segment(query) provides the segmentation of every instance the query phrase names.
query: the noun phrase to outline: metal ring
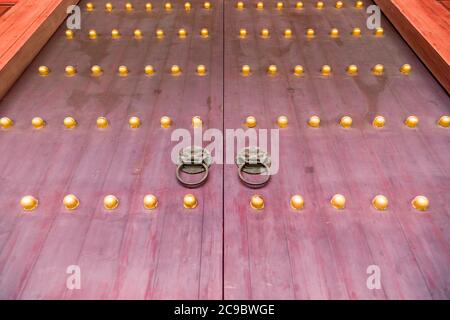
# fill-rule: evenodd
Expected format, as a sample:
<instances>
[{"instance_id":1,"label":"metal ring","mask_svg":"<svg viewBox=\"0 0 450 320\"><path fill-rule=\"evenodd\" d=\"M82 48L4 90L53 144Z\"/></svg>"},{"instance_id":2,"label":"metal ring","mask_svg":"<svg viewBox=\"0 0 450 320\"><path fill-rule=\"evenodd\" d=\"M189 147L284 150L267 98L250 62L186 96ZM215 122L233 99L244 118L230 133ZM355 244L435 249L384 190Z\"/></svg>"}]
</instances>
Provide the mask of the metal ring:
<instances>
[{"instance_id":1,"label":"metal ring","mask_svg":"<svg viewBox=\"0 0 450 320\"><path fill-rule=\"evenodd\" d=\"M184 181L181 177L180 172L183 167L187 165L193 165L191 164L181 163L177 168L176 172L176 176L179 182L186 187L191 188L195 188L200 186L205 183L209 173L208 165L206 163L202 162L201 164L196 164L197 166L201 166L205 169L205 173L201 180L197 182L188 182Z\"/></svg>"},{"instance_id":2,"label":"metal ring","mask_svg":"<svg viewBox=\"0 0 450 320\"><path fill-rule=\"evenodd\" d=\"M243 170L246 165L248 165L248 163L245 163L239 166L239 172L238 170L239 177L244 184L251 188L255 188L254 189L263 187L264 186L268 183L271 177L270 172L270 168L267 164L263 163L259 163L266 169L267 175L266 174L267 177L262 182L256 183L246 180L243 176Z\"/></svg>"}]
</instances>

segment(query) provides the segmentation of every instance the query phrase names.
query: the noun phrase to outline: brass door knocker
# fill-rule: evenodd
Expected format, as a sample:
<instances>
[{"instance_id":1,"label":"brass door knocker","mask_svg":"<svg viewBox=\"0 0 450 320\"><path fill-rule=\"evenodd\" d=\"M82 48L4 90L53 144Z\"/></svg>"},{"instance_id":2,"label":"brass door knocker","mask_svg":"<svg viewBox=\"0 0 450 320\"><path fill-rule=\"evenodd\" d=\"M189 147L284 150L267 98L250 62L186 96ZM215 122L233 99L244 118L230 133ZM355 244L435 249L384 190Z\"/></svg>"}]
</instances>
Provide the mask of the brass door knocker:
<instances>
[{"instance_id":1,"label":"brass door knocker","mask_svg":"<svg viewBox=\"0 0 450 320\"><path fill-rule=\"evenodd\" d=\"M251 188L260 188L266 185L269 181L271 177L270 171L271 161L270 155L266 152L257 147L249 147L241 150L238 154L236 158L236 164L238 167L238 174L241 181L246 185ZM252 175L260 175L264 177L263 181L257 182L253 182L248 180L244 177L244 173Z\"/></svg>"},{"instance_id":2,"label":"brass door knocker","mask_svg":"<svg viewBox=\"0 0 450 320\"><path fill-rule=\"evenodd\" d=\"M180 150L178 159L177 163L176 176L179 182L184 186L190 188L196 188L200 186L205 183L208 177L209 172L209 168L212 162L212 158L210 152L202 147L196 146L190 146L184 148ZM181 178L181 172L188 174L203 174L202 178L199 181L191 182L186 181Z\"/></svg>"}]
</instances>

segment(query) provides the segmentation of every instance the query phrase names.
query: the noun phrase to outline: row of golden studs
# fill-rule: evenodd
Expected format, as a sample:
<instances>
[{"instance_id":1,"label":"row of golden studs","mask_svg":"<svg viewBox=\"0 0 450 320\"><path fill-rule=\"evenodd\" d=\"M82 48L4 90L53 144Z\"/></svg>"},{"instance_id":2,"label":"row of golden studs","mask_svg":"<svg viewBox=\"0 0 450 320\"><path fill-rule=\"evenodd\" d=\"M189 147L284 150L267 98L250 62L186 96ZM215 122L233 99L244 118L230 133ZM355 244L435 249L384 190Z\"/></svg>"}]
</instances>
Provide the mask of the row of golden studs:
<instances>
[{"instance_id":1,"label":"row of golden studs","mask_svg":"<svg viewBox=\"0 0 450 320\"><path fill-rule=\"evenodd\" d=\"M31 195L26 195L20 199L20 205L24 211L31 211L36 209L39 204L39 200L35 197ZM417 195L411 202L411 206L418 211L426 211L429 207L430 203L427 197L422 195ZM80 205L80 199L74 194L68 194L63 198L62 205L68 210L76 210ZM376 210L383 211L387 210L389 205L389 201L387 197L383 195L376 195L371 202L372 205ZM111 194L105 196L103 200L103 207L107 210L113 210L119 207L119 198ZM330 200L330 205L334 208L340 210L345 209L347 201L344 195L340 194L335 194ZM143 208L151 210L158 208L158 197L152 194L148 194L143 197ZM305 206L305 200L301 195L297 194L291 197L289 203L291 208L295 210L302 210ZM265 202L264 198L260 195L254 194L250 200L250 207L256 210L264 210ZM198 200L194 194L186 194L183 198L183 206L187 209L195 209L198 205Z\"/></svg>"},{"instance_id":2,"label":"row of golden studs","mask_svg":"<svg viewBox=\"0 0 450 320\"><path fill-rule=\"evenodd\" d=\"M379 76L385 74L385 67L381 64L377 64L371 68L372 75ZM100 66L96 65L91 67L91 75L95 77L103 75L104 71ZM354 76L358 75L359 69L357 65L349 65L346 69L346 73L349 75ZM122 65L118 67L117 71L118 75L124 77L131 73L127 66ZM65 74L68 76L75 76L78 71L76 67L70 65L65 67ZM181 75L183 71L181 67L177 65L172 65L169 73L175 76ZM409 75L413 68L408 64L403 64L399 70L402 75ZM292 70L293 74L297 76L302 76L305 72L304 67L300 65L296 65ZM50 75L50 68L46 66L39 66L38 71L39 75L45 77ZM200 76L204 76L208 73L205 65L198 65L195 70L196 74ZM266 70L267 74L271 76L274 76L278 74L278 69L276 65L269 65ZM321 75L328 76L332 74L332 68L328 65L323 65L320 70ZM244 76L250 76L252 72L250 65L243 65L241 68L241 74ZM155 68L151 65L146 65L143 70L145 74L151 76L155 74L156 72Z\"/></svg>"},{"instance_id":3,"label":"row of golden studs","mask_svg":"<svg viewBox=\"0 0 450 320\"><path fill-rule=\"evenodd\" d=\"M315 2L314 7L319 10L324 9L325 7L325 2L320 0ZM129 12L135 10L134 6L130 1L124 4L124 9ZM358 0L354 2L353 7L357 9L363 9L364 5L363 1ZM235 5L236 9L241 10L245 9L247 7L243 1L238 1ZM114 8L113 3L107 2L109 3L105 3L104 9L108 12L112 12ZM275 4L274 8L280 10L284 9L286 7L284 2L279 1ZM95 10L95 7L93 3L90 2L85 5L86 11L91 12ZM166 11L171 11L175 6L170 2L166 2L163 6ZM340 9L344 7L344 1L336 1L333 6L335 9ZM212 8L212 2L206 1L202 3L202 8L208 10ZM259 1L255 4L255 8L262 11L265 7L264 2ZM294 8L299 10L305 7L303 1L297 1L294 6ZM144 5L145 11L151 11L155 8L152 3L149 2ZM186 2L182 5L186 11L190 11L192 9L192 5L190 2Z\"/></svg>"},{"instance_id":4,"label":"row of golden studs","mask_svg":"<svg viewBox=\"0 0 450 320\"><path fill-rule=\"evenodd\" d=\"M135 8L134 6L131 2L126 2L123 7L126 11L130 12L136 9ZM165 2L167 3L164 3L163 7L166 11L170 11L174 9L174 5L170 2ZM112 3L108 2L109 3L105 3L104 10L108 12L112 12L114 9L114 7ZM91 12L95 10L95 7L93 3L89 2L85 5L86 11ZM212 6L211 2L207 1L206 1L202 3L202 8L208 10L212 8ZM152 3L148 2L143 7L147 11L151 11L155 8L154 7ZM186 11L188 11L192 9L192 4L189 2L185 2L183 6Z\"/></svg>"},{"instance_id":5,"label":"row of golden studs","mask_svg":"<svg viewBox=\"0 0 450 320\"><path fill-rule=\"evenodd\" d=\"M99 35L96 30L92 29L88 31L88 38L92 40L98 39ZM332 28L329 33L330 38L340 38L340 31L336 28ZM311 39L316 37L316 33L314 29L308 28L305 33L306 38ZM180 28L177 33L178 37L182 39L186 38L188 35L188 31L184 28ZM282 36L288 39L293 37L294 33L289 27L283 31ZM260 36L265 39L270 38L270 30L264 27L260 32ZM122 37L122 35L118 29L113 29L111 32L111 39L118 39ZM135 29L132 36L136 39L143 39L143 32L139 29ZM351 35L355 37L361 37L362 33L361 28L352 28ZM242 40L248 36L248 32L246 28L240 28L238 35ZM384 34L384 29L380 27L374 30L373 33L375 37L382 37ZM154 32L157 39L161 39L165 37L165 33L163 29L158 29ZM203 38L209 38L209 32L207 28L201 28L199 35ZM71 40L75 38L75 31L68 29L65 33L67 39Z\"/></svg>"},{"instance_id":6,"label":"row of golden studs","mask_svg":"<svg viewBox=\"0 0 450 320\"><path fill-rule=\"evenodd\" d=\"M419 124L419 118L414 115L409 115L404 121L404 125L411 128L416 128ZM376 128L383 128L386 124L386 117L379 115L372 120L372 126ZM346 128L351 128L353 124L353 119L347 115L340 118L338 122L341 127ZM69 116L64 119L63 123L66 128L72 129L78 126L78 122L74 117ZM46 121L40 117L36 117L32 119L31 124L35 129L43 129L46 125ZM441 127L446 128L450 126L450 115L443 115L437 120L436 124ZM2 117L0 120L0 127L3 129L8 129L14 126L14 121L8 117ZM307 123L310 127L317 128L321 126L321 119L316 114L307 120ZM134 116L128 119L129 127L135 129L140 127L142 123L140 117ZM96 124L99 129L104 129L110 126L109 120L105 117L97 117ZM172 118L168 116L164 116L160 118L160 124L162 128L168 128L172 126L173 122ZM283 115L277 118L276 123L280 128L286 128L289 123L288 117ZM249 128L253 128L257 126L257 119L253 116L248 116L245 120L244 125ZM192 119L192 127L197 128L202 127L204 121L198 116L194 116Z\"/></svg>"},{"instance_id":7,"label":"row of golden studs","mask_svg":"<svg viewBox=\"0 0 450 320\"><path fill-rule=\"evenodd\" d=\"M101 76L104 72L102 68L97 65L92 66L90 71L92 76ZM65 66L65 74L68 76L75 76L79 70L74 66ZM196 75L203 76L207 74L207 70L205 65L199 64L195 69ZM51 71L47 66L40 66L38 69L38 74L44 77L50 75ZM127 76L130 72L127 66L118 66L117 72L119 76ZM177 65L172 65L169 72L173 75L180 75L183 71L181 67ZM156 72L155 68L151 65L146 65L143 70L145 74L150 76L155 74Z\"/></svg>"},{"instance_id":8,"label":"row of golden studs","mask_svg":"<svg viewBox=\"0 0 450 320\"><path fill-rule=\"evenodd\" d=\"M136 39L142 39L144 36L142 30L136 28L133 32L133 37ZM98 38L99 36L96 30L91 29L88 33L89 39L94 40ZM186 38L188 35L187 29L182 28L177 31L179 38ZM118 39L122 37L122 35L119 30L113 29L111 32L111 38ZM67 39L71 40L75 38L75 31L68 29L70 30L66 30L65 35ZM202 28L198 34L203 38L209 38L209 32L207 28ZM157 29L155 32L155 36L157 39L161 39L165 37L165 32L161 29Z\"/></svg>"}]
</instances>

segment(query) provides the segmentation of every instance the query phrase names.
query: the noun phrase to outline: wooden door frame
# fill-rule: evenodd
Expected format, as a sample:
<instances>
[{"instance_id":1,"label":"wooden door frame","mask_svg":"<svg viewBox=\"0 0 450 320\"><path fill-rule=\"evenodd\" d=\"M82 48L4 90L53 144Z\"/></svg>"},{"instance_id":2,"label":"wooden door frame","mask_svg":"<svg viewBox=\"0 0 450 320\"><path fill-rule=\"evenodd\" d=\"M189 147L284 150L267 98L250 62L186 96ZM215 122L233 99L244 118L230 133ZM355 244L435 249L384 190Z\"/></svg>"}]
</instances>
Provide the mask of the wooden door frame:
<instances>
[{"instance_id":1,"label":"wooden door frame","mask_svg":"<svg viewBox=\"0 0 450 320\"><path fill-rule=\"evenodd\" d=\"M80 0L8 0L2 2L9 3L14 3L14 6L0 18L0 99L4 96L9 89L15 82L60 25L66 16L66 8L70 5L77 4Z\"/></svg>"}]
</instances>

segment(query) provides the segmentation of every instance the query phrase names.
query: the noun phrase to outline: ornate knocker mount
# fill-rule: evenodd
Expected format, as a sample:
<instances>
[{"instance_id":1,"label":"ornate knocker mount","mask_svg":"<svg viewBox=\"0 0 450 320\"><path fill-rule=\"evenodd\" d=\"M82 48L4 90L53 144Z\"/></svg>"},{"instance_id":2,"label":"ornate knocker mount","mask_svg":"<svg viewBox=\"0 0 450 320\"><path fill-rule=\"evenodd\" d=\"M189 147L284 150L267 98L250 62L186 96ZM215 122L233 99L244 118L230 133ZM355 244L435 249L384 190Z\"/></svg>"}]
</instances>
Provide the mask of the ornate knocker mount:
<instances>
[{"instance_id":1,"label":"ornate knocker mount","mask_svg":"<svg viewBox=\"0 0 450 320\"><path fill-rule=\"evenodd\" d=\"M251 188L260 188L266 185L269 181L271 177L270 172L271 160L270 155L266 152L257 147L249 147L241 150L238 154L236 158L236 164L239 169L238 174L241 181L246 185ZM260 182L255 182L248 180L244 177L244 173L252 175L261 175L263 178Z\"/></svg>"},{"instance_id":2,"label":"ornate knocker mount","mask_svg":"<svg viewBox=\"0 0 450 320\"><path fill-rule=\"evenodd\" d=\"M209 151L201 147L197 146L191 146L183 148L179 153L179 156L177 162L176 176L179 182L184 186L190 188L196 188L200 186L206 182L209 172L209 168L212 162L212 158ZM193 182L189 182L182 179L181 174L182 172L190 175L203 174L202 178L200 180Z\"/></svg>"}]
</instances>

